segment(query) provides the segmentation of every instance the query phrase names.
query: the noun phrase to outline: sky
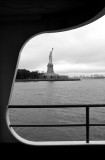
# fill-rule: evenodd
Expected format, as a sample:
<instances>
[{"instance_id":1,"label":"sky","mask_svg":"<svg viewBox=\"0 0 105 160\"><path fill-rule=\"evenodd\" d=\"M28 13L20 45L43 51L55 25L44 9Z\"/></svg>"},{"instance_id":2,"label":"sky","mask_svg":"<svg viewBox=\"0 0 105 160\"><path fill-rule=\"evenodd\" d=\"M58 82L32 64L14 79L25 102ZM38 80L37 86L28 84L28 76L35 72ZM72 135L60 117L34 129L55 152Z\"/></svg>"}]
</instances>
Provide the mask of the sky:
<instances>
[{"instance_id":1,"label":"sky","mask_svg":"<svg viewBox=\"0 0 105 160\"><path fill-rule=\"evenodd\" d=\"M58 74L65 75L75 75L104 74L105 76L105 16L104 16L99 19L87 25L78 28L60 32L50 33L41 33L38 35L36 35L29 40L27 42L21 50L18 68L21 69L26 69L32 71L46 72L47 70L47 66L50 52L54 47L52 55L53 57L54 72Z\"/></svg>"}]
</instances>

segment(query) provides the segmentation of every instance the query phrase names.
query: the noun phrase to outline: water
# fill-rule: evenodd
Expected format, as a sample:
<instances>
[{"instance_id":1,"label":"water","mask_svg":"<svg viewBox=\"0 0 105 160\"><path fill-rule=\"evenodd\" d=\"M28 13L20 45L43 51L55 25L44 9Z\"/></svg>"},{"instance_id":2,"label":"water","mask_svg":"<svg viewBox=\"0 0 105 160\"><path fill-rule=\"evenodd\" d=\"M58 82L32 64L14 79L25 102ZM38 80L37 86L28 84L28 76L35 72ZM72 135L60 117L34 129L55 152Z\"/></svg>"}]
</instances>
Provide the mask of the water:
<instances>
[{"instance_id":1,"label":"water","mask_svg":"<svg viewBox=\"0 0 105 160\"><path fill-rule=\"evenodd\" d=\"M76 81L50 81L28 82L15 82L15 86L14 87L10 104L17 105L41 105L74 104L105 104L105 79L86 79L88 80ZM65 124L86 123L85 118L86 120L85 113L85 108L78 108L54 109L50 108L46 109L32 108L34 109L31 108L27 109L9 109L9 116L11 124ZM85 141L86 137L86 128L84 127L55 127L47 128L29 127L25 128L25 127L20 128L20 127L16 128L15 126L14 130L22 137L28 140L33 141L81 141L81 140ZM90 122L93 123L105 123L105 108L100 107L102 108L91 108L90 111ZM105 127L90 127L90 140L105 140Z\"/></svg>"}]
</instances>

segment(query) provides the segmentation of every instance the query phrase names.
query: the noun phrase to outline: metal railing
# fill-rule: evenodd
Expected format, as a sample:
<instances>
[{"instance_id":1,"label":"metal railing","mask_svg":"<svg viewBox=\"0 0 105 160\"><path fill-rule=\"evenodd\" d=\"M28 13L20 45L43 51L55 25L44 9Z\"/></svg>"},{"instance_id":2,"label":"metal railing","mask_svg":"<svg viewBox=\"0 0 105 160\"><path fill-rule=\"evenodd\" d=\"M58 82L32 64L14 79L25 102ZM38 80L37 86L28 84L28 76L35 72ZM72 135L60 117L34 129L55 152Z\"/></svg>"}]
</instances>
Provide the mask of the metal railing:
<instances>
[{"instance_id":1,"label":"metal railing","mask_svg":"<svg viewBox=\"0 0 105 160\"><path fill-rule=\"evenodd\" d=\"M11 124L8 126L13 127L81 127L85 126L86 128L86 143L89 143L89 127L92 126L105 126L105 122L104 124L98 123L99 124L94 123L90 123L89 118L89 109L92 107L96 107L94 108L99 107L97 108L101 107L105 107L105 104L80 104L78 105L9 105L8 109L9 108L20 108L18 109L23 108L40 108L38 109L45 108L50 108L48 109L53 108L85 108L86 110L86 123L82 124L83 123L77 124L48 124L50 125L45 124L41 125L43 124L37 125L39 124L35 125L20 125L16 124L16 125Z\"/></svg>"}]
</instances>

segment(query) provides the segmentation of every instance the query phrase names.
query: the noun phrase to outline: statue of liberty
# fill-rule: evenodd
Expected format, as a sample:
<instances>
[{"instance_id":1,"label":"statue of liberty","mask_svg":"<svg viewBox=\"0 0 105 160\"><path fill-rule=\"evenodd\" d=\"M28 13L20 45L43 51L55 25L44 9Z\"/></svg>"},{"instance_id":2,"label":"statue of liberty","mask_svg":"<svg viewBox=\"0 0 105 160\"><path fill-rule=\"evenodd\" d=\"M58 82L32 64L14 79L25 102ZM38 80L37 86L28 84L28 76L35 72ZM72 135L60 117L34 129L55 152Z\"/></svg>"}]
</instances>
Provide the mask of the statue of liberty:
<instances>
[{"instance_id":1,"label":"statue of liberty","mask_svg":"<svg viewBox=\"0 0 105 160\"><path fill-rule=\"evenodd\" d=\"M47 67L47 74L50 74L51 77L51 74L54 74L53 65L52 61L52 57L53 47L52 50L50 52L49 57L49 61Z\"/></svg>"},{"instance_id":2,"label":"statue of liberty","mask_svg":"<svg viewBox=\"0 0 105 160\"><path fill-rule=\"evenodd\" d=\"M49 55L49 63L52 64L52 57L53 47Z\"/></svg>"}]
</instances>

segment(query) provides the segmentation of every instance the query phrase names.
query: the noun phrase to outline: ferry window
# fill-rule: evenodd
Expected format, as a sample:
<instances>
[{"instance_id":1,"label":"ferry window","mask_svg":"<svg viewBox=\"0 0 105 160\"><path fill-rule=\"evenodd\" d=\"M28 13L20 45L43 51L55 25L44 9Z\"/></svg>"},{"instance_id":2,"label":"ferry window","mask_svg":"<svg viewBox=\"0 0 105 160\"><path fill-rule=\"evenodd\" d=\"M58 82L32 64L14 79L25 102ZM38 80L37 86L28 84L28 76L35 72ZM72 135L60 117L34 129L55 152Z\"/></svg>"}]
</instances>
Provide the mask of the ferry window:
<instances>
[{"instance_id":1,"label":"ferry window","mask_svg":"<svg viewBox=\"0 0 105 160\"><path fill-rule=\"evenodd\" d=\"M39 35L34 36L26 42L21 51L20 57L18 65L13 89L11 95L8 112L9 123L11 131L19 138L27 143L46 142L50 143L54 142L63 143L86 143L86 141L90 143L98 141L102 144L105 140L105 110L104 106L105 102L105 37L105 15L103 17L85 26L70 30L66 31L49 33L42 33ZM87 110L87 105L89 110Z\"/></svg>"}]
</instances>

